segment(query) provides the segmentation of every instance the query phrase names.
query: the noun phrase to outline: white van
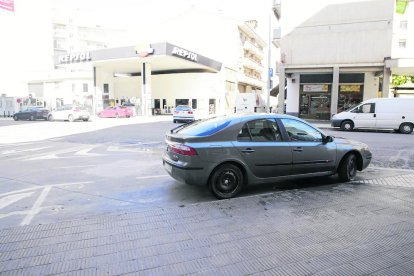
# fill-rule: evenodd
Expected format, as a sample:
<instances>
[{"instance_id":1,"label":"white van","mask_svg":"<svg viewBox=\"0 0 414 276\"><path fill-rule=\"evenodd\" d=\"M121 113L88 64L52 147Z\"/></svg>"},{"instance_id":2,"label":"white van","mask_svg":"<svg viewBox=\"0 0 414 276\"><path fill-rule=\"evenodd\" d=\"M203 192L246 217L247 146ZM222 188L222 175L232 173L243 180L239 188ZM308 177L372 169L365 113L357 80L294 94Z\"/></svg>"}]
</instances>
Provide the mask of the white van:
<instances>
[{"instance_id":1,"label":"white van","mask_svg":"<svg viewBox=\"0 0 414 276\"><path fill-rule=\"evenodd\" d=\"M375 98L363 102L356 106L348 110L335 115L332 117L331 124L334 127L339 127L343 130L349 131L355 128L391 129L406 134L412 133L414 125L414 98Z\"/></svg>"}]
</instances>

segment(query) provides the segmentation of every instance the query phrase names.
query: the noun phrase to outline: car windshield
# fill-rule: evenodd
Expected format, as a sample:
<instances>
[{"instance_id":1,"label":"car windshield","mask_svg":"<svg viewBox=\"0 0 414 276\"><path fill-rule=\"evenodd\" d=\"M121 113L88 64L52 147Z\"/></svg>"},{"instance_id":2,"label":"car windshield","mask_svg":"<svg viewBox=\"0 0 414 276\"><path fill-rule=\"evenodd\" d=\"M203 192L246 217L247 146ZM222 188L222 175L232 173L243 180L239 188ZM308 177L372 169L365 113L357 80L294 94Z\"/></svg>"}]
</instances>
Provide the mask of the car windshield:
<instances>
[{"instance_id":1,"label":"car windshield","mask_svg":"<svg viewBox=\"0 0 414 276\"><path fill-rule=\"evenodd\" d=\"M191 136L206 136L214 134L223 129L230 124L231 120L230 118L226 117L215 117L213 118L197 121L188 125L177 131L179 133Z\"/></svg>"}]
</instances>

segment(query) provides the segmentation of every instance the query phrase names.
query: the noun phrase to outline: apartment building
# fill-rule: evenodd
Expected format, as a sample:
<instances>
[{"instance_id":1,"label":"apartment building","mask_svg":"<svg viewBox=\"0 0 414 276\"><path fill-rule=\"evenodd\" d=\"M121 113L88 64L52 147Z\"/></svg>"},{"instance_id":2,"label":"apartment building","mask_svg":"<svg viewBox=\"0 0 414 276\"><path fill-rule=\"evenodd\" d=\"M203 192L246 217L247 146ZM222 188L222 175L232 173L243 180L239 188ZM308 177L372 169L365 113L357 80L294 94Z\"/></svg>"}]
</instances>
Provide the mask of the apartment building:
<instances>
[{"instance_id":1,"label":"apartment building","mask_svg":"<svg viewBox=\"0 0 414 276\"><path fill-rule=\"evenodd\" d=\"M367 99L378 97L390 97L394 96L390 88L390 78L392 74L414 74L414 55L410 19L414 18L412 12L414 3L410 2L402 12L397 10L396 1L386 0L317 0L313 1L293 0L285 1L279 0L274 2L281 15L279 28L274 31L276 40L281 46L280 62L278 68L281 85L274 95L278 94L279 104L279 111L304 118L317 119L329 119L332 115L342 111L357 103Z\"/></svg>"}]
</instances>

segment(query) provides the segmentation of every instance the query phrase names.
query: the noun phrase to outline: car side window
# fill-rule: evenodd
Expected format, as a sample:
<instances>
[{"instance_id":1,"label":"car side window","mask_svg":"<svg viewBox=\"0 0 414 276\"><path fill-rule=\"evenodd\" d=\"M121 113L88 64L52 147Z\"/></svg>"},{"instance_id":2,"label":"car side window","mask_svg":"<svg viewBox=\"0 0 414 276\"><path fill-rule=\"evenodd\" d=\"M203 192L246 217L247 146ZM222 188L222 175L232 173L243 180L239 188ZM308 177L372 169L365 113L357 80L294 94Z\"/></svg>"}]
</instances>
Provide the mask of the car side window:
<instances>
[{"instance_id":1,"label":"car side window","mask_svg":"<svg viewBox=\"0 0 414 276\"><path fill-rule=\"evenodd\" d=\"M281 119L282 122L291 141L299 141L318 142L322 142L323 134L318 131L310 126L304 123L297 120L291 119Z\"/></svg>"},{"instance_id":2,"label":"car side window","mask_svg":"<svg viewBox=\"0 0 414 276\"><path fill-rule=\"evenodd\" d=\"M282 141L278 127L275 121L270 119L262 119L260 120L256 120L246 123L240 131L238 135L238 140L241 141L266 142L277 141Z\"/></svg>"},{"instance_id":3,"label":"car side window","mask_svg":"<svg viewBox=\"0 0 414 276\"><path fill-rule=\"evenodd\" d=\"M364 104L360 106L352 112L359 113L375 113L375 103L366 103L368 104Z\"/></svg>"}]
</instances>

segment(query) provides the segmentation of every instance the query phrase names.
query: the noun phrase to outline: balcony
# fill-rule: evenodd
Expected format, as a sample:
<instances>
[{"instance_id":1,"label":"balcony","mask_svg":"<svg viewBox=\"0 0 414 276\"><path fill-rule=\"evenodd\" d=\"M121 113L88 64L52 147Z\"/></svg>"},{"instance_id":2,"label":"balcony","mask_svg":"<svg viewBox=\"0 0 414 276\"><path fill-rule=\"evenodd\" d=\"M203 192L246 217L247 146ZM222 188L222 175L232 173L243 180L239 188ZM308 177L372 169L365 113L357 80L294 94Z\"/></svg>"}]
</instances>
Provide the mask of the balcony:
<instances>
[{"instance_id":1,"label":"balcony","mask_svg":"<svg viewBox=\"0 0 414 276\"><path fill-rule=\"evenodd\" d=\"M277 19L280 20L281 14L281 0L273 0L273 8L272 6L273 12L274 14Z\"/></svg>"},{"instance_id":2,"label":"balcony","mask_svg":"<svg viewBox=\"0 0 414 276\"><path fill-rule=\"evenodd\" d=\"M238 82L242 84L246 84L249 85L263 89L264 89L266 84L264 81L257 79L252 76L249 76L242 73L239 73L238 78Z\"/></svg>"},{"instance_id":3,"label":"balcony","mask_svg":"<svg viewBox=\"0 0 414 276\"><path fill-rule=\"evenodd\" d=\"M273 30L273 38L272 43L278 48L280 47L281 35L281 28L279 27L274 29Z\"/></svg>"},{"instance_id":4,"label":"balcony","mask_svg":"<svg viewBox=\"0 0 414 276\"><path fill-rule=\"evenodd\" d=\"M262 65L251 59L246 57L244 57L242 61L242 65L247 68L254 70L260 73L262 73L264 69L263 65Z\"/></svg>"},{"instance_id":5,"label":"balcony","mask_svg":"<svg viewBox=\"0 0 414 276\"><path fill-rule=\"evenodd\" d=\"M243 49L244 49L251 52L252 53L261 58L265 57L264 56L263 50L254 45L251 41L247 40L246 40L243 45Z\"/></svg>"}]
</instances>

